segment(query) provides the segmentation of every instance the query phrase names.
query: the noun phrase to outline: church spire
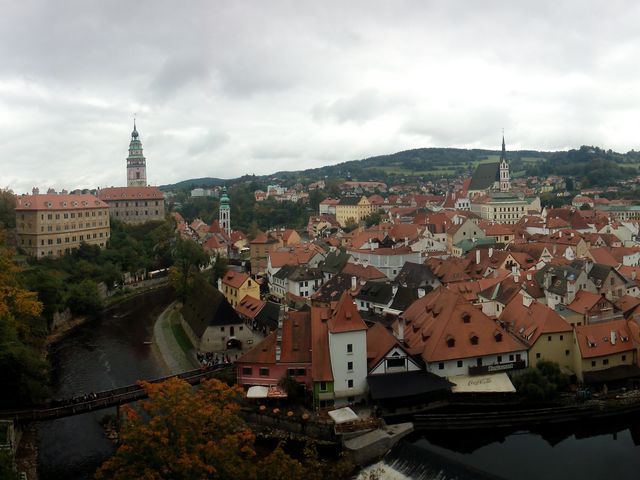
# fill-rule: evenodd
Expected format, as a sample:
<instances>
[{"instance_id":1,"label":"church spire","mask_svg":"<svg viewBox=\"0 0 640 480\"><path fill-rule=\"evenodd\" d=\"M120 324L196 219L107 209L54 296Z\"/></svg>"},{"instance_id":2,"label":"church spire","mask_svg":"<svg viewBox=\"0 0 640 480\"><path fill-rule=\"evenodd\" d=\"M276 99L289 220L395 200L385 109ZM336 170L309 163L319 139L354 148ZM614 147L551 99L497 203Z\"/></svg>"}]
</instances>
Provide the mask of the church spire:
<instances>
[{"instance_id":1,"label":"church spire","mask_svg":"<svg viewBox=\"0 0 640 480\"><path fill-rule=\"evenodd\" d=\"M500 158L499 169L499 188L501 192L509 192L511 188L510 180L510 176L509 165L506 156L506 150L504 134L504 130L503 128L502 145L502 149Z\"/></svg>"},{"instance_id":2,"label":"church spire","mask_svg":"<svg viewBox=\"0 0 640 480\"><path fill-rule=\"evenodd\" d=\"M503 128L502 143L502 148L500 160L502 161L502 160L506 161L506 150L504 133L504 129Z\"/></svg>"}]
</instances>

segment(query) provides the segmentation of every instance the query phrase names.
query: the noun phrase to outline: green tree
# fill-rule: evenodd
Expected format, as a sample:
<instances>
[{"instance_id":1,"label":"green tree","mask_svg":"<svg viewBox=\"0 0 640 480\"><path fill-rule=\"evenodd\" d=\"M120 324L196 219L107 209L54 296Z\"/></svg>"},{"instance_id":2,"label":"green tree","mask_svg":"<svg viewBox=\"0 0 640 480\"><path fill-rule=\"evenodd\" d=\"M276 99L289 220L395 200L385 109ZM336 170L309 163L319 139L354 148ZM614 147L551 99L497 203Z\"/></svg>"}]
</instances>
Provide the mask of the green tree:
<instances>
[{"instance_id":1,"label":"green tree","mask_svg":"<svg viewBox=\"0 0 640 480\"><path fill-rule=\"evenodd\" d=\"M100 297L97 284L94 280L85 279L78 283L69 286L67 304L73 313L80 314L91 314L95 313L101 309L103 305L102 300Z\"/></svg>"},{"instance_id":2,"label":"green tree","mask_svg":"<svg viewBox=\"0 0 640 480\"><path fill-rule=\"evenodd\" d=\"M568 379L566 375L562 374L559 367L556 363L547 361L540 361L535 368L531 368L525 372L514 377L513 382L518 394L531 401L546 401L555 399L561 391L565 390L568 385Z\"/></svg>"},{"instance_id":3,"label":"green tree","mask_svg":"<svg viewBox=\"0 0 640 480\"><path fill-rule=\"evenodd\" d=\"M16 218L15 213L16 199L14 194L11 190L5 189L0 189L0 228L14 228L16 225Z\"/></svg>"},{"instance_id":4,"label":"green tree","mask_svg":"<svg viewBox=\"0 0 640 480\"><path fill-rule=\"evenodd\" d=\"M195 277L202 267L203 267L209 262L209 258L200 245L190 240L178 239L176 242L174 252L174 265L170 271L170 281L180 299L185 300L193 285Z\"/></svg>"}]
</instances>

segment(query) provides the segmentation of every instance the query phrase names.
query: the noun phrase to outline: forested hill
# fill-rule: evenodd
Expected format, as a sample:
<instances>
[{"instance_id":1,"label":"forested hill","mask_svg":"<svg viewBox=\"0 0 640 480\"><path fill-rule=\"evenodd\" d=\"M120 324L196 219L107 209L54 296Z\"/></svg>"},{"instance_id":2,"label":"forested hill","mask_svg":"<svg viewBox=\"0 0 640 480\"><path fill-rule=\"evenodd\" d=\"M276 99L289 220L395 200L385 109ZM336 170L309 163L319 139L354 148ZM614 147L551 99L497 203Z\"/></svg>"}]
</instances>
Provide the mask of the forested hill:
<instances>
[{"instance_id":1,"label":"forested hill","mask_svg":"<svg viewBox=\"0 0 640 480\"><path fill-rule=\"evenodd\" d=\"M261 182L275 180L305 183L326 178L334 179L373 180L393 183L420 178L424 180L470 175L479 163L499 161L500 150L444 148L421 148L315 168L298 171L285 171L263 176L244 176L237 179L227 180L212 178L193 179L162 187L164 189L185 189L200 186L210 186L224 183L230 185L247 180ZM632 151L623 154L590 146L583 146L569 151L546 152L531 150L507 151L507 157L510 163L512 176L544 176L548 175L571 176L581 181L584 186L598 186L607 185L621 179L637 175L640 164L640 152Z\"/></svg>"}]
</instances>

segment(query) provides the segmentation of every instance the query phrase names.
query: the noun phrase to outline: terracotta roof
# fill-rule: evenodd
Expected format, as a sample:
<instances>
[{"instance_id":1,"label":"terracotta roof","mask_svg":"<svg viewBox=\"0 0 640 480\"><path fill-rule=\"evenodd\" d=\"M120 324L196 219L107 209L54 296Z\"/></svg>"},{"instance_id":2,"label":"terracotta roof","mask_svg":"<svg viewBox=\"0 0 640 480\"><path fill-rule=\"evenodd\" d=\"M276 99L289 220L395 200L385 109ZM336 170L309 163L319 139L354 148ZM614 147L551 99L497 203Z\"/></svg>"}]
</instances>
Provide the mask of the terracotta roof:
<instances>
[{"instance_id":1,"label":"terracotta roof","mask_svg":"<svg viewBox=\"0 0 640 480\"><path fill-rule=\"evenodd\" d=\"M425 362L431 362L499 354L524 350L523 346L506 332L502 331L495 322L476 307L464 299L462 295L446 288L440 287L415 302L401 315L405 321L404 338L411 352L420 352Z\"/></svg>"},{"instance_id":2,"label":"terracotta roof","mask_svg":"<svg viewBox=\"0 0 640 480\"><path fill-rule=\"evenodd\" d=\"M366 325L362 319L351 296L346 292L344 292L341 297L331 317L328 321L328 328L331 333L339 333L365 330L367 329Z\"/></svg>"},{"instance_id":3,"label":"terracotta roof","mask_svg":"<svg viewBox=\"0 0 640 480\"><path fill-rule=\"evenodd\" d=\"M106 201L129 200L146 200L150 199L157 200L164 198L162 192L157 187L151 186L147 186L145 187L111 187L100 189L98 192L98 197L102 200Z\"/></svg>"},{"instance_id":4,"label":"terracotta roof","mask_svg":"<svg viewBox=\"0 0 640 480\"><path fill-rule=\"evenodd\" d=\"M620 310L626 315L629 312L637 307L640 303L640 299L636 297L629 295L625 295L615 302L615 306Z\"/></svg>"},{"instance_id":5,"label":"terracotta roof","mask_svg":"<svg viewBox=\"0 0 640 480\"><path fill-rule=\"evenodd\" d=\"M614 321L580 326L575 327L575 334L582 358L592 358L620 353L635 349L633 342L630 340L631 334L625 320Z\"/></svg>"},{"instance_id":6,"label":"terracotta roof","mask_svg":"<svg viewBox=\"0 0 640 480\"><path fill-rule=\"evenodd\" d=\"M237 313L245 317L252 319L256 317L265 306L267 302L247 295L236 305L235 309Z\"/></svg>"},{"instance_id":7,"label":"terracotta roof","mask_svg":"<svg viewBox=\"0 0 640 480\"><path fill-rule=\"evenodd\" d=\"M281 346L280 363L311 363L311 317L310 312L294 312L290 311L283 320L282 325L282 337ZM243 363L276 364L276 356L277 331L274 331L257 345L239 358L236 362Z\"/></svg>"},{"instance_id":8,"label":"terracotta roof","mask_svg":"<svg viewBox=\"0 0 640 480\"><path fill-rule=\"evenodd\" d=\"M367 355L368 369L369 371L379 363L384 358L387 353L395 347L402 347L397 340L385 326L380 323L374 323L367 331L366 339L367 345Z\"/></svg>"},{"instance_id":9,"label":"terracotta roof","mask_svg":"<svg viewBox=\"0 0 640 480\"><path fill-rule=\"evenodd\" d=\"M576 294L574 300L566 307L569 309L580 314L584 314L592 309L599 301L603 299L603 296L599 294L586 291L587 290L579 290Z\"/></svg>"},{"instance_id":10,"label":"terracotta roof","mask_svg":"<svg viewBox=\"0 0 640 480\"><path fill-rule=\"evenodd\" d=\"M541 334L549 333L572 332L572 327L557 312L545 305L534 300L529 306L524 306L522 294L518 294L508 303L499 318L514 335L530 345L535 343Z\"/></svg>"},{"instance_id":11,"label":"terracotta roof","mask_svg":"<svg viewBox=\"0 0 640 480\"><path fill-rule=\"evenodd\" d=\"M386 275L381 272L375 267L370 265L366 266L363 266L359 264L347 262L342 270L342 273L348 275L357 277L364 280L378 280L387 279Z\"/></svg>"},{"instance_id":12,"label":"terracotta roof","mask_svg":"<svg viewBox=\"0 0 640 480\"><path fill-rule=\"evenodd\" d=\"M248 274L231 270L228 270L225 274L221 282L230 286L237 289L241 287L246 281L250 279L250 277Z\"/></svg>"},{"instance_id":13,"label":"terracotta roof","mask_svg":"<svg viewBox=\"0 0 640 480\"><path fill-rule=\"evenodd\" d=\"M617 261L612 254L609 248L605 247L599 247L595 248L591 248L589 251L589 254L593 260L593 261L597 263L615 267L619 266L621 262Z\"/></svg>"},{"instance_id":14,"label":"terracotta roof","mask_svg":"<svg viewBox=\"0 0 640 480\"><path fill-rule=\"evenodd\" d=\"M108 208L107 204L91 194L39 194L37 195L21 195L16 197L16 205L15 210L19 211L28 210L72 210L83 209Z\"/></svg>"},{"instance_id":15,"label":"terracotta roof","mask_svg":"<svg viewBox=\"0 0 640 480\"><path fill-rule=\"evenodd\" d=\"M331 362L328 340L328 320L331 316L331 308L317 307L312 307L311 312L312 351L311 354L312 359L311 366L311 374L313 382L326 381L333 381Z\"/></svg>"}]
</instances>

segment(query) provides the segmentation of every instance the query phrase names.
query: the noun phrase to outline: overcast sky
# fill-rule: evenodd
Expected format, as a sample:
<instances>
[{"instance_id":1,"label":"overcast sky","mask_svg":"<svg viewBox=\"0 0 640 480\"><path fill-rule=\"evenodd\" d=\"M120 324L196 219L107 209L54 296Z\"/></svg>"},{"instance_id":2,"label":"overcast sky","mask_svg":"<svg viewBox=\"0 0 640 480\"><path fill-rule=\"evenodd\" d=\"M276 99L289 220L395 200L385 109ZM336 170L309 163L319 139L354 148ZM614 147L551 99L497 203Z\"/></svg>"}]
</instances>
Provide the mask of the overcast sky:
<instances>
[{"instance_id":1,"label":"overcast sky","mask_svg":"<svg viewBox=\"0 0 640 480\"><path fill-rule=\"evenodd\" d=\"M163 184L196 177L236 177L246 173L265 174L284 169L295 170L420 147L439 146L499 148L504 127L508 148L565 149L590 144L625 152L640 147L640 2L539 1L534 2L492 1L196 1L0 0L0 184L22 194L34 187L68 188L124 185L127 150L135 111L147 162L149 183Z\"/></svg>"}]
</instances>

